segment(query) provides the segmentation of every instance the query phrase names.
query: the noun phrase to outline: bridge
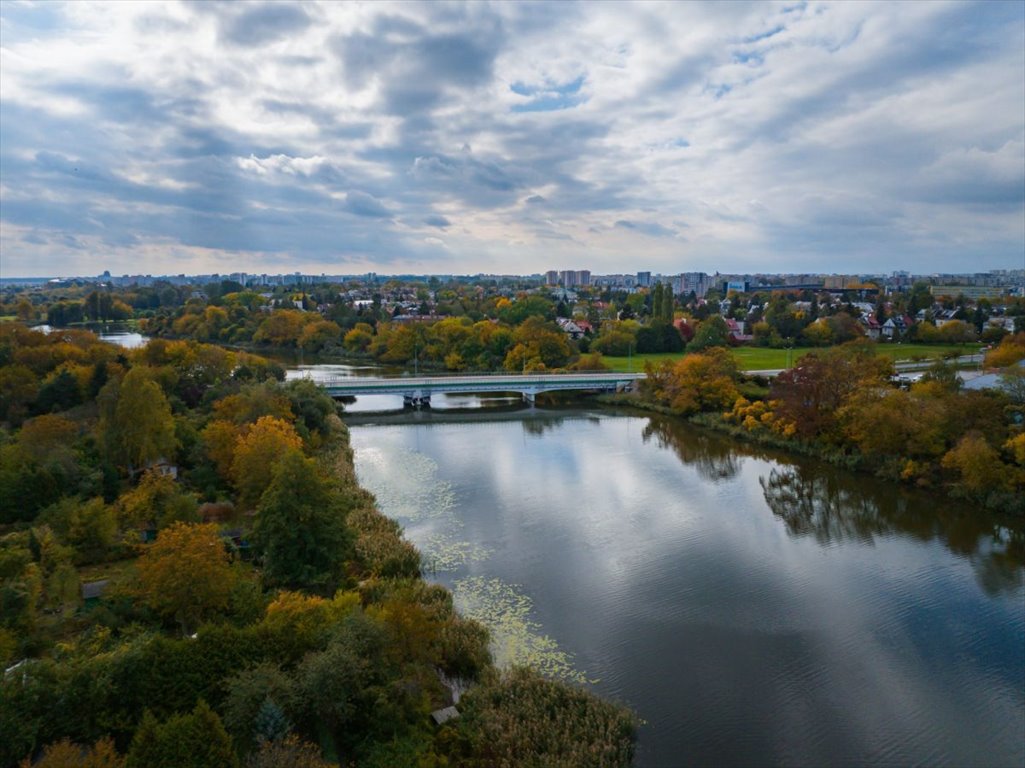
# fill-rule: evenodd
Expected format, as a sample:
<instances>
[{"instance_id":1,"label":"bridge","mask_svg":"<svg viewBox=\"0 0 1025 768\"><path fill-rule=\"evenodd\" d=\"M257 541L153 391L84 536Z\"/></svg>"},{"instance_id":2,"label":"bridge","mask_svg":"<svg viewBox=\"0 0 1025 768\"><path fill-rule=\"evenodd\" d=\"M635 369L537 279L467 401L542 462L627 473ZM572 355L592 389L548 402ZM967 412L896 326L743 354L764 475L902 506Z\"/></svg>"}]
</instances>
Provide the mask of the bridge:
<instances>
[{"instance_id":1,"label":"bridge","mask_svg":"<svg viewBox=\"0 0 1025 768\"><path fill-rule=\"evenodd\" d=\"M401 394L405 406L418 407L429 405L432 394L465 393L479 394L492 392L517 393L532 404L537 394L552 391L620 391L633 386L635 382L644 379L645 375L640 373L582 372L581 373L517 374L500 373L492 374L383 377L346 377L318 381L332 397L342 397L378 394Z\"/></svg>"}]
</instances>

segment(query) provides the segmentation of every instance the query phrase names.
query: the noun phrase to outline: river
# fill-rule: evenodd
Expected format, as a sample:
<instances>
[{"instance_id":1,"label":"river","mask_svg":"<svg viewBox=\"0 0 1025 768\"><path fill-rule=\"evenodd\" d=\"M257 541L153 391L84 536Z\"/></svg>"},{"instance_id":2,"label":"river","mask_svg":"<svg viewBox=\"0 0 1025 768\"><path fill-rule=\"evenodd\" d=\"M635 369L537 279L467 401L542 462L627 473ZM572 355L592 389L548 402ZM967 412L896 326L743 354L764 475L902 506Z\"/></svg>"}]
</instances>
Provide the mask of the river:
<instances>
[{"instance_id":1,"label":"river","mask_svg":"<svg viewBox=\"0 0 1025 768\"><path fill-rule=\"evenodd\" d=\"M490 624L499 662L526 662L631 706L642 717L636 765L1022 765L1025 760L1025 598L1023 533L936 496L914 495L866 476L741 445L659 416L582 407L561 410L484 408L387 415L354 412L349 417L358 477L425 555L430 577L452 588L458 608ZM480 406L488 403L442 398L439 405Z\"/></svg>"}]
</instances>

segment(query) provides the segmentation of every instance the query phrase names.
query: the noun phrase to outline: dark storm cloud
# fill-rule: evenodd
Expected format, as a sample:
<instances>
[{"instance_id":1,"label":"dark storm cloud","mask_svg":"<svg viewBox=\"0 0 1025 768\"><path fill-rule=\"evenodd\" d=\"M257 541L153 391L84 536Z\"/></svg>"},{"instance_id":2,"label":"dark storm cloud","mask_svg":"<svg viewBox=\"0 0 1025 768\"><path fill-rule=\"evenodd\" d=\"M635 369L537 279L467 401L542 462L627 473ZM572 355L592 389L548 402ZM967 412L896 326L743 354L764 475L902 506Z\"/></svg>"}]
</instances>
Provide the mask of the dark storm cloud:
<instances>
[{"instance_id":1,"label":"dark storm cloud","mask_svg":"<svg viewBox=\"0 0 1025 768\"><path fill-rule=\"evenodd\" d=\"M429 226L441 229L451 226L451 221L447 218L443 216L434 214L428 216L423 219L423 223Z\"/></svg>"}]
</instances>

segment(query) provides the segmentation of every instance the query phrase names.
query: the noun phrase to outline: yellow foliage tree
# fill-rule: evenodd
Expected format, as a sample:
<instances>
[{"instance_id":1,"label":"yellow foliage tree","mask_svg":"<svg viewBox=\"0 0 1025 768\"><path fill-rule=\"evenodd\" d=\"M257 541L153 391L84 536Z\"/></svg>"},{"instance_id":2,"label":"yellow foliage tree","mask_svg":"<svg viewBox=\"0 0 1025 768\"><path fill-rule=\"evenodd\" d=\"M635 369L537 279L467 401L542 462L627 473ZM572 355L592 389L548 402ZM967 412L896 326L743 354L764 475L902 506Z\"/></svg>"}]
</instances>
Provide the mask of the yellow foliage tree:
<instances>
[{"instance_id":1,"label":"yellow foliage tree","mask_svg":"<svg viewBox=\"0 0 1025 768\"><path fill-rule=\"evenodd\" d=\"M231 479L232 475L231 471L235 453L235 447L241 433L240 428L231 422L221 419L214 419L200 432L207 456L212 460L219 475L225 479Z\"/></svg>"},{"instance_id":2,"label":"yellow foliage tree","mask_svg":"<svg viewBox=\"0 0 1025 768\"><path fill-rule=\"evenodd\" d=\"M658 402L684 414L715 410L722 411L734 404L739 396L736 383L738 373L735 360L725 348L714 347L702 353L688 355L674 363L665 363L658 367L646 366L648 377L644 388Z\"/></svg>"},{"instance_id":3,"label":"yellow foliage tree","mask_svg":"<svg viewBox=\"0 0 1025 768\"><path fill-rule=\"evenodd\" d=\"M302 450L302 440L290 423L282 419L265 415L259 419L247 433L238 438L235 447L231 468L232 479L240 495L240 505L250 508L255 506L271 481L275 463L289 450Z\"/></svg>"},{"instance_id":4,"label":"yellow foliage tree","mask_svg":"<svg viewBox=\"0 0 1025 768\"><path fill-rule=\"evenodd\" d=\"M970 492L978 494L994 490L1001 490L1007 486L1010 479L1008 468L1000 459L997 453L980 434L967 434L956 446L944 455L941 463L944 468L958 473L961 487Z\"/></svg>"},{"instance_id":5,"label":"yellow foliage tree","mask_svg":"<svg viewBox=\"0 0 1025 768\"><path fill-rule=\"evenodd\" d=\"M44 748L42 756L34 763L28 757L20 764L20 768L124 768L125 758L118 753L111 737L104 737L89 748L83 748L67 739L51 744Z\"/></svg>"},{"instance_id":6,"label":"yellow foliage tree","mask_svg":"<svg viewBox=\"0 0 1025 768\"><path fill-rule=\"evenodd\" d=\"M226 550L215 525L176 523L160 533L155 543L148 548L138 562L141 595L147 605L163 617L177 621L185 634L210 615L227 607L234 577Z\"/></svg>"},{"instance_id":7,"label":"yellow foliage tree","mask_svg":"<svg viewBox=\"0 0 1025 768\"><path fill-rule=\"evenodd\" d=\"M1025 332L1019 332L1012 336L1007 336L1002 339L1000 345L986 354L985 363L986 367L1002 368L1007 367L1025 358Z\"/></svg>"}]
</instances>

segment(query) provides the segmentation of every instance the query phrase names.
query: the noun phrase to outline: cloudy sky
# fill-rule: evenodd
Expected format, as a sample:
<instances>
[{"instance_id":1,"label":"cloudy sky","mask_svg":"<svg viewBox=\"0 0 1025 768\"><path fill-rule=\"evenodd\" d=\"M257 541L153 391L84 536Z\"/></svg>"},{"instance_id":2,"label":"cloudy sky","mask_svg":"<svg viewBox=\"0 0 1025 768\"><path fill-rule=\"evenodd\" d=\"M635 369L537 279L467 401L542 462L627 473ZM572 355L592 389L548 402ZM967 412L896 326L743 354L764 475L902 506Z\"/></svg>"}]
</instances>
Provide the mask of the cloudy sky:
<instances>
[{"instance_id":1,"label":"cloudy sky","mask_svg":"<svg viewBox=\"0 0 1025 768\"><path fill-rule=\"evenodd\" d=\"M1025 267L1025 3L586 3L70 3L3 1L0 13L0 272L3 276L237 271L515 273L577 267L594 271L965 271Z\"/></svg>"}]
</instances>

